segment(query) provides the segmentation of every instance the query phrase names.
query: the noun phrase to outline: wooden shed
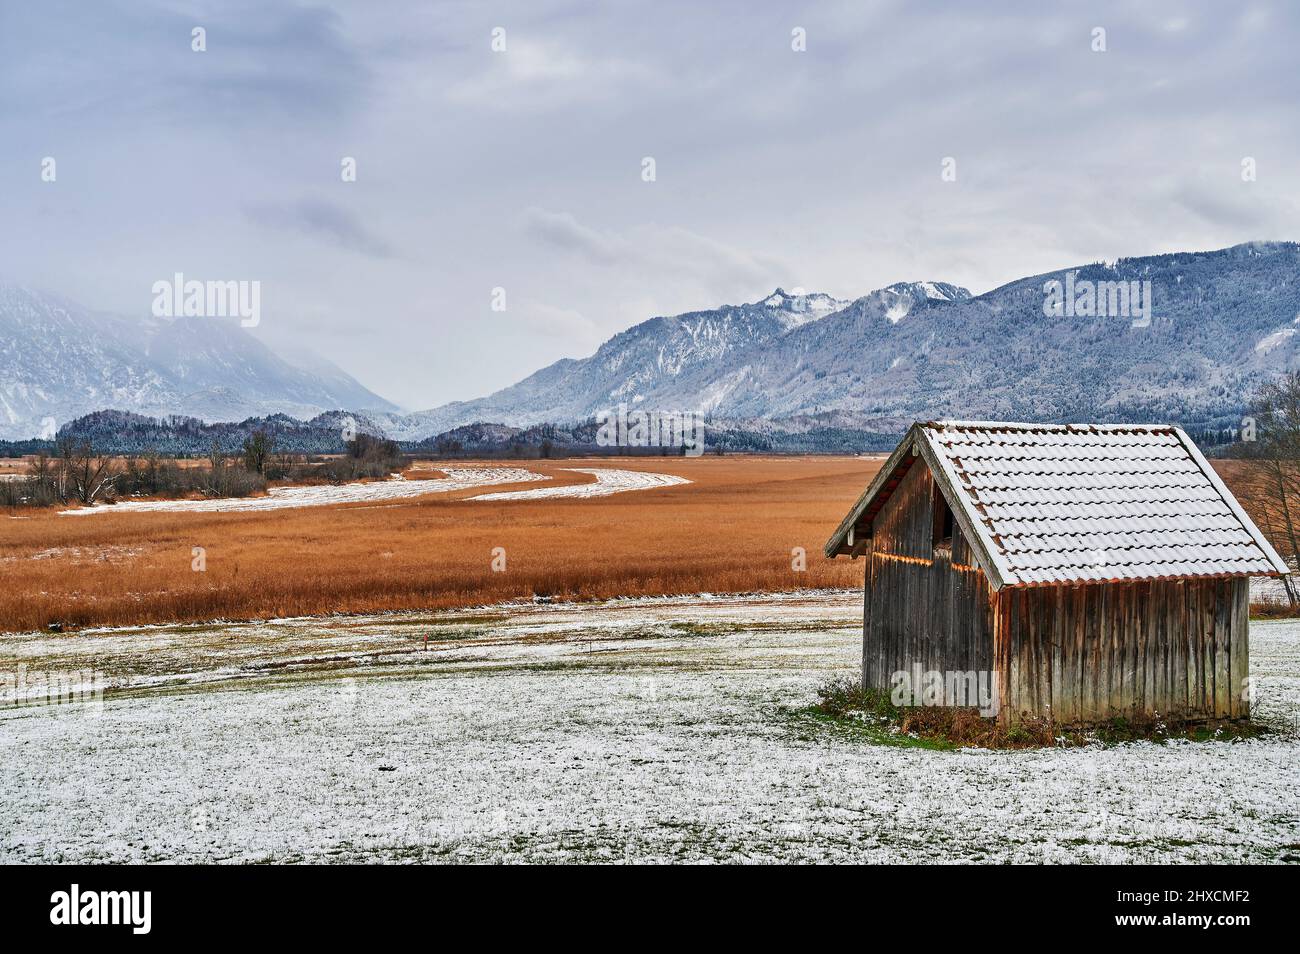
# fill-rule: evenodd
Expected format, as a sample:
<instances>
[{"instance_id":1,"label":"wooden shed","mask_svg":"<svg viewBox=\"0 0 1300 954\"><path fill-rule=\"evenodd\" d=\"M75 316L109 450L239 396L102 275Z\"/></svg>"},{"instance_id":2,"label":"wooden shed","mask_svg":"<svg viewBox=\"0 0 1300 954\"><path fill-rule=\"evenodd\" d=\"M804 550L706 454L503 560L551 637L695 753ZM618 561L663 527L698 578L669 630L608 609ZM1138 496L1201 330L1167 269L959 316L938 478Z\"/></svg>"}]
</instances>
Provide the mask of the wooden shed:
<instances>
[{"instance_id":1,"label":"wooden shed","mask_svg":"<svg viewBox=\"0 0 1300 954\"><path fill-rule=\"evenodd\" d=\"M1177 427L1162 425L1054 425L978 422L915 423L830 539L825 554L866 558L862 678L866 688L896 689L905 673L985 673L996 688L998 717L1006 723L1037 715L1064 724L1093 724L1115 718L1235 719L1248 717L1248 626L1249 576L1285 574L1287 567L1190 439Z\"/></svg>"}]
</instances>

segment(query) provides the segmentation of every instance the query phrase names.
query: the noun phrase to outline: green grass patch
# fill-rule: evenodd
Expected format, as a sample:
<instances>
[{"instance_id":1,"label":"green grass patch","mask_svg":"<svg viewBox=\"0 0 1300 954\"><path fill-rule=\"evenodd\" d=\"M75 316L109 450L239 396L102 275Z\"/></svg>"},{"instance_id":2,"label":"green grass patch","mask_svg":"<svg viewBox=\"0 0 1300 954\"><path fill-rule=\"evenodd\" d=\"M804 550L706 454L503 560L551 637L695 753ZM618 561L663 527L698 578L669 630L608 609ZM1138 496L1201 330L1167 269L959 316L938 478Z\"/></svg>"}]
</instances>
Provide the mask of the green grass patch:
<instances>
[{"instance_id":1,"label":"green grass patch","mask_svg":"<svg viewBox=\"0 0 1300 954\"><path fill-rule=\"evenodd\" d=\"M858 743L886 746L925 749L941 751L956 749L958 745L943 739L925 738L902 731L898 724L874 718L867 713L831 715L814 705L795 709L785 708L779 711L797 738L803 741L814 742L832 738Z\"/></svg>"}]
</instances>

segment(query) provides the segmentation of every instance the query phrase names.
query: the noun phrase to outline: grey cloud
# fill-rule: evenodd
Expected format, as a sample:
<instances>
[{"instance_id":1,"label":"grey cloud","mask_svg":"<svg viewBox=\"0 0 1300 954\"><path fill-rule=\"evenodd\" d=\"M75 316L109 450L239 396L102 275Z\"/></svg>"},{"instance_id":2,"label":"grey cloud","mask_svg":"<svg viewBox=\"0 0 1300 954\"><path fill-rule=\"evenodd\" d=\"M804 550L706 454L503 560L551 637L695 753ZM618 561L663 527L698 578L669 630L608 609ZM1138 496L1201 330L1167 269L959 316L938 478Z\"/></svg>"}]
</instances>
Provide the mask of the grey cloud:
<instances>
[{"instance_id":1,"label":"grey cloud","mask_svg":"<svg viewBox=\"0 0 1300 954\"><path fill-rule=\"evenodd\" d=\"M318 238L344 249L379 258L394 257L394 250L388 243L367 228L360 216L339 204L320 199L302 199L281 203L264 203L248 208L249 217L258 224L275 228L293 231Z\"/></svg>"},{"instance_id":2,"label":"grey cloud","mask_svg":"<svg viewBox=\"0 0 1300 954\"><path fill-rule=\"evenodd\" d=\"M1234 234L1243 229L1255 229L1260 237L1269 235L1279 212L1277 198L1267 195L1271 190L1257 182L1248 183L1237 181L1228 183L1228 187L1200 182L1184 184L1171 194L1171 202L1193 214L1209 225L1232 230Z\"/></svg>"},{"instance_id":3,"label":"grey cloud","mask_svg":"<svg viewBox=\"0 0 1300 954\"><path fill-rule=\"evenodd\" d=\"M522 227L526 234L544 244L582 256L594 264L607 265L616 263L626 255L625 243L613 236L601 233L579 223L570 212L554 212L534 207L526 210L522 218Z\"/></svg>"},{"instance_id":4,"label":"grey cloud","mask_svg":"<svg viewBox=\"0 0 1300 954\"><path fill-rule=\"evenodd\" d=\"M328 8L246 0L189 11L170 5L107 0L89 4L67 0L49 0L40 4L7 4L0 38L0 95L53 115L101 126L112 121L190 127L189 135L220 126L287 122L298 125L320 119L335 120L361 103L370 92L371 71L345 35L339 15ZM206 52L191 50L191 31L198 26L206 31Z\"/></svg>"}]
</instances>

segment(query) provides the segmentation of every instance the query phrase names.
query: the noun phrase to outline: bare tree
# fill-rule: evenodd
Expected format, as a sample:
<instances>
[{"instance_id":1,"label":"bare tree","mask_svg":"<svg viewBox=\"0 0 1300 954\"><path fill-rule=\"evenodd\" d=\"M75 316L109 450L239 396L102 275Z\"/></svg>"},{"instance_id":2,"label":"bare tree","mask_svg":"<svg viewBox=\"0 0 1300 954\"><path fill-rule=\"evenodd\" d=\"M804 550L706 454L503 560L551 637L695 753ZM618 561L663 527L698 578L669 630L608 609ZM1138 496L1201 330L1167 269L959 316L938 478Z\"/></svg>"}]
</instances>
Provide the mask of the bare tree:
<instances>
[{"instance_id":1,"label":"bare tree","mask_svg":"<svg viewBox=\"0 0 1300 954\"><path fill-rule=\"evenodd\" d=\"M227 461L218 441L214 439L209 452L209 471L206 492L209 496L220 497L228 496Z\"/></svg>"},{"instance_id":2,"label":"bare tree","mask_svg":"<svg viewBox=\"0 0 1300 954\"><path fill-rule=\"evenodd\" d=\"M66 502L66 495L63 490L62 483L62 468L58 459L53 459L42 450L36 455L32 465L32 477L35 484L37 495L43 502L57 500Z\"/></svg>"},{"instance_id":3,"label":"bare tree","mask_svg":"<svg viewBox=\"0 0 1300 954\"><path fill-rule=\"evenodd\" d=\"M1254 440L1245 439L1242 446L1251 467L1247 494L1256 504L1255 509L1264 523L1264 530L1292 568L1300 567L1300 372L1293 371L1259 388L1252 409L1254 416ZM1295 582L1290 575L1283 577L1283 586L1292 605L1300 601Z\"/></svg>"},{"instance_id":4,"label":"bare tree","mask_svg":"<svg viewBox=\"0 0 1300 954\"><path fill-rule=\"evenodd\" d=\"M99 498L112 496L116 475L111 457L94 453L91 443L66 440L60 443L60 463L63 474L64 496L69 496L89 506Z\"/></svg>"},{"instance_id":5,"label":"bare tree","mask_svg":"<svg viewBox=\"0 0 1300 954\"><path fill-rule=\"evenodd\" d=\"M265 474L266 466L275 445L274 438L268 435L264 430L258 429L244 442L243 448L245 465L246 469L261 475Z\"/></svg>"}]
</instances>

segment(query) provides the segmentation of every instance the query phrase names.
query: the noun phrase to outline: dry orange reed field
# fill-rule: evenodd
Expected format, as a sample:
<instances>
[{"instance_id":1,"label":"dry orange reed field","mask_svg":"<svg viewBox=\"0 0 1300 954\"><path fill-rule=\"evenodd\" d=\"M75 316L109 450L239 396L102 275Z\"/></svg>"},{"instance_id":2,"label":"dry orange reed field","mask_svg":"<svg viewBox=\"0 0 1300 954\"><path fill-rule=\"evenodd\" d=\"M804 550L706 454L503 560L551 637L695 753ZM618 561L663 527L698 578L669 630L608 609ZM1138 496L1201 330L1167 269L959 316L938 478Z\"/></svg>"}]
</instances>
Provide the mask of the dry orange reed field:
<instances>
[{"instance_id":1,"label":"dry orange reed field","mask_svg":"<svg viewBox=\"0 0 1300 954\"><path fill-rule=\"evenodd\" d=\"M467 503L475 493L534 487L538 484L493 487L399 501L246 513L110 513L83 518L19 509L0 514L0 631L31 630L56 622L71 626L254 618L477 605L538 595L564 599L704 592L736 592L861 585L862 563L823 558L820 547L880 466L880 460L849 458L674 457L526 462L520 465L556 477L556 483L589 483L590 477L562 472L564 466L601 466L672 473L693 480L693 484L586 499ZM492 550L506 549L506 571L491 570ZM806 571L793 571L791 550L806 549ZM205 548L206 571L192 570L193 547Z\"/></svg>"}]
</instances>

